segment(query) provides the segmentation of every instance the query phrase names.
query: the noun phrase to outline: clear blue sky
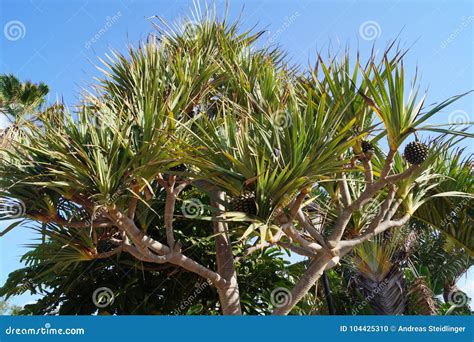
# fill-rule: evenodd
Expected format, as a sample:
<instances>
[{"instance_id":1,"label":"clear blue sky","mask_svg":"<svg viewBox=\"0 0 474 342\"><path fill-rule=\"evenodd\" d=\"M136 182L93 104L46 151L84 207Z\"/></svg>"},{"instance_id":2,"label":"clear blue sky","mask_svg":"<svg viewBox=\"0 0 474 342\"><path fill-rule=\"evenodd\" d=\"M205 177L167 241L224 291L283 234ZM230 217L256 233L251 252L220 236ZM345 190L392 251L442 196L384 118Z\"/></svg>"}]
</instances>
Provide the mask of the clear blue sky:
<instances>
[{"instance_id":1,"label":"clear blue sky","mask_svg":"<svg viewBox=\"0 0 474 342\"><path fill-rule=\"evenodd\" d=\"M298 1L252 0L242 1L230 0L230 18L238 17L242 13L242 28L254 27L269 30L263 38L272 43L277 43L287 51L293 62L305 66L313 63L316 51L337 51L349 44L355 51L358 47L365 56L375 42L375 49L383 49L391 39L399 37L403 47L412 46L406 60L406 69L413 72L418 64L422 77L422 90L429 88L428 103L438 102L452 95L474 89L473 75L474 19L474 2L469 0L461 1L450 0L440 1L328 1ZM169 21L188 13L193 1L109 0L70 1L58 0L2 0L0 6L0 21L2 30L0 40L0 73L12 73L24 80L43 81L51 87L50 101L54 101L56 97L63 98L69 104L74 104L78 98L78 91L90 83L98 72L95 67L99 58L112 48L123 51L128 43L136 44L140 39L145 39L152 30L150 23L145 18L157 15ZM19 266L18 260L23 250L20 245L30 242L31 235L20 228L1 239L0 284L4 282L8 273ZM449 119L467 121L474 121L474 96L468 96L444 111L433 123L446 123ZM460 282L460 287L468 291L474 297L474 277L470 276ZM217 1L217 8L224 11L225 1ZM21 298L16 301L22 305L29 298Z\"/></svg>"}]
</instances>

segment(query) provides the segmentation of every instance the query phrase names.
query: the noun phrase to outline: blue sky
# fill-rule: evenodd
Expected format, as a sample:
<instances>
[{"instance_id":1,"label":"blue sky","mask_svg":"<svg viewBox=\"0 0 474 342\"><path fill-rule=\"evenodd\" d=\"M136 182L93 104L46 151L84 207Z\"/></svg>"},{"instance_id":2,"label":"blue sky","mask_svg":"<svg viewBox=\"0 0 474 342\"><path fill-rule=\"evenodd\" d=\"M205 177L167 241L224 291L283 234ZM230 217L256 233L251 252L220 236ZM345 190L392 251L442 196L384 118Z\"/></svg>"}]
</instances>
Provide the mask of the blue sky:
<instances>
[{"instance_id":1,"label":"blue sky","mask_svg":"<svg viewBox=\"0 0 474 342\"><path fill-rule=\"evenodd\" d=\"M264 41L274 44L278 43L287 52L293 63L305 66L314 63L314 57L317 51L339 51L349 44L354 50L359 49L366 56L375 43L375 49L383 49L389 41L399 37L403 47L411 47L406 59L406 69L412 74L418 65L421 76L421 90L429 90L427 104L438 102L450 96L474 89L473 73L474 53L474 1L441 1L320 1L230 0L229 16L233 18L241 16L243 28L257 27L268 31L263 37ZM147 18L156 15L168 20L173 20L188 13L193 1L109 0L69 0L2 0L0 6L0 24L3 29L0 33L0 73L13 73L23 80L42 81L50 86L50 102L62 97L71 106L79 99L78 91L92 82L98 72L95 66L99 63L98 59L111 49L124 50L127 44L136 44L153 30ZM31 235L24 230L18 229L1 238L0 285L4 282L8 273L19 266L19 257L24 250L20 245L31 242ZM471 95L454 104L430 122L438 123L474 121L474 97ZM459 285L474 297L474 271L471 276L463 278ZM225 1L217 1L217 7L222 13L225 7ZM31 298L23 297L15 301L22 304ZM473 146L467 145L469 151L474 152ZM5 121L0 117L0 127Z\"/></svg>"}]
</instances>

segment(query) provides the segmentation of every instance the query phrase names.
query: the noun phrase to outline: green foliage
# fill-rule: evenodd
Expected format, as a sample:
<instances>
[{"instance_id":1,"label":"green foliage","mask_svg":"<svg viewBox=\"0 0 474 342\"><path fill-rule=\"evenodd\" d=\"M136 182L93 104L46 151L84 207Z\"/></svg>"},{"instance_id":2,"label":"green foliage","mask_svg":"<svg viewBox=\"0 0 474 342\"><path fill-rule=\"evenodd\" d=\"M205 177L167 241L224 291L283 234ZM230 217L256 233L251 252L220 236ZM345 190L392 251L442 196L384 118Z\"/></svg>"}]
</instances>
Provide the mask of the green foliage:
<instances>
[{"instance_id":1,"label":"green foliage","mask_svg":"<svg viewBox=\"0 0 474 342\"><path fill-rule=\"evenodd\" d=\"M40 277L45 267L52 267L48 265L32 265L12 272L4 286L0 290L0 294L8 297L27 293L43 295L36 303L26 305L18 314L49 315L53 314L68 315L110 314L131 315L157 314L168 315L219 315L219 303L216 289L192 273L187 272L176 266L158 265L137 262L125 254L117 258L83 262L71 267ZM301 272L284 259L281 250L267 250L259 255L255 254L237 263L237 274L242 285L240 289L243 313L251 315L271 314L272 307L270 294L274 288L281 287L291 288ZM212 240L189 249L191 255L200 255L200 261L209 266L215 266ZM114 292L114 303L100 310L93 303L93 292L100 287L108 287ZM307 301L302 301L295 309L296 313L303 313ZM206 235L206 228L200 231Z\"/></svg>"},{"instance_id":2,"label":"green foliage","mask_svg":"<svg viewBox=\"0 0 474 342\"><path fill-rule=\"evenodd\" d=\"M418 130L424 130L442 133L453 133L452 129L433 128L429 126L422 126L422 124L445 107L467 94L467 93L455 96L444 101L427 111L423 111L423 108L426 95L418 99L417 75L416 74L411 82L411 87L406 90L405 72L402 57L395 63L384 54L383 61L379 66L372 65L368 72L362 71L367 82L368 92L364 97L369 105L372 107L380 120L384 125L389 146L391 150L397 150L406 138L412 133ZM405 101L405 93L410 94ZM373 72L373 79L371 79L371 75L369 72Z\"/></svg>"},{"instance_id":3,"label":"green foliage","mask_svg":"<svg viewBox=\"0 0 474 342\"><path fill-rule=\"evenodd\" d=\"M427 227L423 222L414 222L412 228L416 230L417 234L417 240L413 255L411 258L414 263L416 271L419 275L424 276L429 286L436 295L442 295L446 284L455 283L470 267L474 265L474 258L466 254L465 249L457 247L444 235L432 228Z\"/></svg>"},{"instance_id":4,"label":"green foliage","mask_svg":"<svg viewBox=\"0 0 474 342\"><path fill-rule=\"evenodd\" d=\"M16 125L23 124L22 120L34 119L30 116L34 114L45 101L45 97L49 90L47 86L43 83L35 84L28 82L23 83L13 75L9 74L0 75L0 113L7 116L9 120Z\"/></svg>"},{"instance_id":5,"label":"green foliage","mask_svg":"<svg viewBox=\"0 0 474 342\"><path fill-rule=\"evenodd\" d=\"M78 313L96 312L88 299L97 284L114 284L123 281L111 313L170 313L176 310L177 300L191 295L199 281L196 276L172 267L154 270L126 254L117 254L112 259L93 261L96 255L113 250L113 240L122 234L115 226L92 228L112 206L129 215L140 232L159 241L167 240L164 225L165 192L159 181L173 175L191 184L178 200L178 208L187 200L199 200L203 205L198 214L199 221L174 211L176 239L183 245L183 252L214 270L214 237L208 221L213 214L205 185L215 186L233 198L248 191L255 192L257 215L227 212L220 215L232 228L233 253L237 255L252 244L273 240L281 227L277 216L288 211L297 194L311 191L312 198L308 202L324 220L322 235L328 236L341 209L341 176L347 177L349 197L354 200L367 188L361 154L361 142L369 139L373 147L372 163L374 176L380 178L387 158L395 157L389 174L406 172L409 166L397 150L412 133L422 130L440 133L425 162L407 178L396 182L396 199L402 202L396 213L397 217L407 213L443 232L460 247L472 252L472 214L467 204L460 212L455 209L472 195L472 161L448 154L459 141L447 136L473 136L462 130L423 126L428 119L465 94L452 97L429 109L424 107L424 97L419 100L415 76L410 89L406 88L403 61L405 53L390 46L380 59L373 54L365 65L358 58L352 63L348 52L340 59L319 57L314 69L307 73L288 66L284 55L280 50L258 49L256 43L262 32L239 31L238 22L230 23L209 10L174 26L157 22L157 34L123 54L114 51L103 60L102 75L73 113L60 104L41 108L47 89L44 85L22 84L12 76L3 76L0 83L0 97L5 113L16 118L34 115L34 124L25 124L22 134L0 150L0 195L21 200L26 206L25 220L11 229L33 224L41 238L24 257L28 267L13 273L2 292L14 296L26 278L32 282L28 290L45 294L44 298L28 308L39 313ZM239 260L238 267L244 311L250 314L264 314L271 310L269 297L274 286L290 287L305 269L305 264L287 265L278 249L266 249L256 256ZM397 245L374 239L360 246L353 256L368 288L391 275L401 276L400 264L395 259ZM355 210L345 236L356 236L368 227L380 206L379 202L374 208ZM198 301L185 309L187 314L215 314L218 310L215 291L207 287ZM309 294L293 313L324 311L324 306ZM381 188L373 199L382 201L387 195L387 189ZM449 224L440 225L441 220L456 211ZM341 276L330 272L331 279L346 279L348 272ZM388 139L389 151L383 151L382 137ZM9 105L22 103L21 114ZM185 171L175 168L183 163ZM128 276L119 275L124 268Z\"/></svg>"},{"instance_id":6,"label":"green foliage","mask_svg":"<svg viewBox=\"0 0 474 342\"><path fill-rule=\"evenodd\" d=\"M438 156L435 166L436 172L444 177L443 181L438 183L429 190L430 197L415 213L415 218L437 229L447 236L459 248L464 248L471 256L474 255L474 233L472 229L474 225L474 180L472 164L472 156L467 157L463 155L463 150L456 150L452 151L446 151ZM469 194L465 197L463 194Z\"/></svg>"},{"instance_id":7,"label":"green foliage","mask_svg":"<svg viewBox=\"0 0 474 342\"><path fill-rule=\"evenodd\" d=\"M0 296L11 297L26 293L42 296L36 303L26 305L20 313L42 315L49 314L72 315L81 314L85 315L93 313L130 315L153 314L176 315L215 315L219 313L219 303L217 293L214 287L198 276L174 265L159 265L138 261L125 252L111 258L96 260L91 259L94 237L92 231L85 229L67 230L57 226L49 225L43 230L47 241L29 245L31 249L22 257L27 267L12 272L4 285L0 289ZM277 287L291 288L299 277L303 269L290 264L281 250L274 248L255 253L239 260L236 264L237 275L241 284L241 298L244 313L253 315L270 314L272 308L270 293ZM176 238L183 246L185 253L207 267L216 269L215 254L215 244L211 222L182 217L178 216L174 223ZM150 236L158 240L166 238L161 215L148 215L149 211L163 213L164 197L163 192L157 192L157 197L147 206L139 204L138 212L147 207L137 218L141 228L147 231ZM112 305L100 310L94 304L92 298L94 291L101 287L108 287L113 291L115 299ZM114 233L104 228L96 231L97 247L100 253L108 251L115 247L108 242L108 236ZM200 199L206 208L209 204L206 196L196 197L196 191L188 191L182 195L180 204L191 198ZM238 245L234 251L238 257L248 245ZM307 304L304 300L294 309L299 313Z\"/></svg>"},{"instance_id":8,"label":"green foliage","mask_svg":"<svg viewBox=\"0 0 474 342\"><path fill-rule=\"evenodd\" d=\"M21 314L22 309L23 308L17 305L10 305L8 301L4 300L0 300L0 316L3 315L11 315L15 316Z\"/></svg>"}]
</instances>

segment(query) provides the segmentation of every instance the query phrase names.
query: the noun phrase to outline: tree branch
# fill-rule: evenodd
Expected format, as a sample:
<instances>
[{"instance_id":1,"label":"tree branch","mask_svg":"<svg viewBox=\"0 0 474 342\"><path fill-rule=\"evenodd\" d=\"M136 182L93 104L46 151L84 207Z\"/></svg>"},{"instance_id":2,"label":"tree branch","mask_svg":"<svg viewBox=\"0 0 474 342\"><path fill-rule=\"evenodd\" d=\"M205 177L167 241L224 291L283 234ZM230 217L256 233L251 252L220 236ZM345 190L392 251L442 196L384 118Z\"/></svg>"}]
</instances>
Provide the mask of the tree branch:
<instances>
[{"instance_id":1,"label":"tree branch","mask_svg":"<svg viewBox=\"0 0 474 342\"><path fill-rule=\"evenodd\" d=\"M73 194L71 198L72 201L77 203L88 209L93 209L96 204L92 201L88 199L83 196L77 194Z\"/></svg>"},{"instance_id":2,"label":"tree branch","mask_svg":"<svg viewBox=\"0 0 474 342\"><path fill-rule=\"evenodd\" d=\"M292 290L287 303L283 306L275 308L272 314L275 315L284 315L288 314L299 301L304 297L319 278L322 274L326 267L333 257L328 253L322 253L312 260L308 268L303 275L298 281Z\"/></svg>"},{"instance_id":3,"label":"tree branch","mask_svg":"<svg viewBox=\"0 0 474 342\"><path fill-rule=\"evenodd\" d=\"M171 255L169 254L164 256L160 256L154 255L147 250L138 248L131 245L126 244L123 246L123 250L127 252L136 258L136 259L147 262L163 264L169 262L171 257Z\"/></svg>"},{"instance_id":4,"label":"tree branch","mask_svg":"<svg viewBox=\"0 0 474 342\"><path fill-rule=\"evenodd\" d=\"M394 185L390 185L388 194L381 206L379 214L376 216L369 226L367 230L369 231L373 231L383 220L387 214L393 201L395 196L396 188Z\"/></svg>"},{"instance_id":5,"label":"tree branch","mask_svg":"<svg viewBox=\"0 0 474 342\"><path fill-rule=\"evenodd\" d=\"M178 184L180 185L175 186L174 192L176 196L177 198L179 194L179 193L184 190L187 186L191 184L191 182L186 180L180 183Z\"/></svg>"},{"instance_id":6,"label":"tree branch","mask_svg":"<svg viewBox=\"0 0 474 342\"><path fill-rule=\"evenodd\" d=\"M391 185L389 191L386 198L383 203L378 214L373 220L370 224L366 231L362 234L360 235L363 236L373 234L375 230L380 224L383 220L389 210L394 198L396 189L394 185ZM345 244L346 241L341 241L339 242L338 247L346 245Z\"/></svg>"},{"instance_id":7,"label":"tree branch","mask_svg":"<svg viewBox=\"0 0 474 342\"><path fill-rule=\"evenodd\" d=\"M388 154L386 159L385 164L380 176L381 179L385 179L388 174L390 171L392 164L394 158L397 151L398 150L393 150L391 149Z\"/></svg>"},{"instance_id":8,"label":"tree branch","mask_svg":"<svg viewBox=\"0 0 474 342\"><path fill-rule=\"evenodd\" d=\"M366 201L370 199L381 189L387 184L391 184L407 177L417 168L417 166L413 166L401 173L387 177L386 175L390 169L394 155L393 151L390 151L380 178L376 182L367 185L363 193L348 207L342 210L340 213L333 232L328 240L328 244L331 248L335 248L340 240L349 221L354 211L359 210Z\"/></svg>"},{"instance_id":9,"label":"tree branch","mask_svg":"<svg viewBox=\"0 0 474 342\"><path fill-rule=\"evenodd\" d=\"M303 203L305 198L309 191L308 188L306 188L302 190L295 199L290 208L290 220L294 218L296 214L300 209Z\"/></svg>"},{"instance_id":10,"label":"tree branch","mask_svg":"<svg viewBox=\"0 0 474 342\"><path fill-rule=\"evenodd\" d=\"M385 218L388 220L392 219L399 207L403 201L403 199L399 198L392 204L392 205L390 209L387 213Z\"/></svg>"},{"instance_id":11,"label":"tree branch","mask_svg":"<svg viewBox=\"0 0 474 342\"><path fill-rule=\"evenodd\" d=\"M364 166L365 180L367 184L372 184L373 182L373 170L371 160L364 155L362 158L362 161Z\"/></svg>"},{"instance_id":12,"label":"tree branch","mask_svg":"<svg viewBox=\"0 0 474 342\"><path fill-rule=\"evenodd\" d=\"M164 188L166 189L167 185L167 183L164 179L162 175L163 174L158 174L156 177L157 182Z\"/></svg>"},{"instance_id":13,"label":"tree branch","mask_svg":"<svg viewBox=\"0 0 474 342\"><path fill-rule=\"evenodd\" d=\"M174 188L176 177L174 176L170 176L167 183L165 188L166 192L166 196L164 218L164 222L166 230L167 243L170 248L174 250L175 243L173 227L173 221L175 205L176 200L176 196L174 192Z\"/></svg>"},{"instance_id":14,"label":"tree branch","mask_svg":"<svg viewBox=\"0 0 474 342\"><path fill-rule=\"evenodd\" d=\"M303 238L296 229L294 229L293 223L289 222L282 225L282 229L285 234L293 240L300 244L302 247L306 247L307 248L311 251L320 251L324 248L323 247L317 243L313 242L310 242Z\"/></svg>"},{"instance_id":15,"label":"tree branch","mask_svg":"<svg viewBox=\"0 0 474 342\"><path fill-rule=\"evenodd\" d=\"M173 226L173 221L176 202L179 193L190 183L186 181L176 185L176 181L177 177L174 175L169 176L167 183L163 179L160 174L157 179L161 179L160 184L165 187L166 193L165 209L164 218L164 222L166 230L167 242L168 246L173 250L175 246L175 242Z\"/></svg>"},{"instance_id":16,"label":"tree branch","mask_svg":"<svg viewBox=\"0 0 474 342\"><path fill-rule=\"evenodd\" d=\"M301 209L297 212L296 218L298 221L309 234L314 239L322 246L324 247L326 244L324 238L321 234L314 226Z\"/></svg>"},{"instance_id":17,"label":"tree branch","mask_svg":"<svg viewBox=\"0 0 474 342\"><path fill-rule=\"evenodd\" d=\"M158 263L168 262L182 267L187 270L197 274L206 279L208 279L218 287L225 287L227 282L221 275L203 266L179 252L174 251L149 236L145 235L135 224L113 204L108 210L108 214L118 228L128 234L132 241L139 249L129 245L125 245L124 250L135 256L140 260ZM145 255L139 250L144 250L148 248L159 255L148 253Z\"/></svg>"},{"instance_id":18,"label":"tree branch","mask_svg":"<svg viewBox=\"0 0 474 342\"><path fill-rule=\"evenodd\" d=\"M227 281L227 288L218 289L219 299L221 306L223 315L239 315L242 313L241 309L240 296L234 257L227 222L222 221L217 218L221 213L225 211L225 192L217 189L210 193L211 206L213 207L213 230L216 235L215 242L216 260L218 273Z\"/></svg>"},{"instance_id":19,"label":"tree branch","mask_svg":"<svg viewBox=\"0 0 474 342\"><path fill-rule=\"evenodd\" d=\"M117 247L114 249L107 252L98 253L94 255L94 259L101 259L108 258L119 253L123 251L123 245L119 245L121 246Z\"/></svg>"},{"instance_id":20,"label":"tree branch","mask_svg":"<svg viewBox=\"0 0 474 342\"><path fill-rule=\"evenodd\" d=\"M398 181L406 178L419 168L419 165L411 165L410 167L403 172L398 174L392 175L387 177L387 182L392 184L398 182Z\"/></svg>"},{"instance_id":21,"label":"tree branch","mask_svg":"<svg viewBox=\"0 0 474 342\"><path fill-rule=\"evenodd\" d=\"M339 184L341 188L341 192L342 202L344 207L348 207L351 203L351 201L349 189L346 176L347 175L343 174L342 173L341 178L339 181Z\"/></svg>"},{"instance_id":22,"label":"tree branch","mask_svg":"<svg viewBox=\"0 0 474 342\"><path fill-rule=\"evenodd\" d=\"M371 231L367 231L356 238L344 241L340 241L338 247L340 251L340 255L342 256L348 253L354 246L359 244L385 231L390 228L394 227L398 227L403 225L409 221L411 215L407 213L404 216L397 220L391 220L385 221L377 226L376 228Z\"/></svg>"},{"instance_id":23,"label":"tree branch","mask_svg":"<svg viewBox=\"0 0 474 342\"><path fill-rule=\"evenodd\" d=\"M280 241L277 244L284 248L288 249L296 253L297 254L308 257L313 258L317 255L313 251L305 249L305 248L293 245L289 243Z\"/></svg>"}]
</instances>

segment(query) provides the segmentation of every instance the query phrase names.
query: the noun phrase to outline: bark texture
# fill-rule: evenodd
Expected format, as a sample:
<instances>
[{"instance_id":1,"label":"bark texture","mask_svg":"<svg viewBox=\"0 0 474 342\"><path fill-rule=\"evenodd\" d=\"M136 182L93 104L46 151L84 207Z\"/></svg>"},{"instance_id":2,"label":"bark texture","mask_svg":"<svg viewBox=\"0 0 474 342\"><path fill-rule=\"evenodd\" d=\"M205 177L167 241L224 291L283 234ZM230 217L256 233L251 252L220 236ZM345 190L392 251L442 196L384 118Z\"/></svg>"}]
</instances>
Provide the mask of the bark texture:
<instances>
[{"instance_id":1,"label":"bark texture","mask_svg":"<svg viewBox=\"0 0 474 342\"><path fill-rule=\"evenodd\" d=\"M326 267L329 263L331 259L331 255L321 255L313 260L304 274L300 279L292 290L289 300L287 305L277 308L273 311L273 315L286 315L290 313L293 308L308 292L315 283L321 276Z\"/></svg>"},{"instance_id":2,"label":"bark texture","mask_svg":"<svg viewBox=\"0 0 474 342\"><path fill-rule=\"evenodd\" d=\"M223 315L240 315L241 313L240 295L231 243L228 231L227 223L218 220L217 215L226 210L223 204L225 200L225 193L221 191L214 191L211 197L211 206L216 209L216 213L214 215L214 222L213 226L216 237L216 253L217 271L227 282L225 286L217 287Z\"/></svg>"}]
</instances>

